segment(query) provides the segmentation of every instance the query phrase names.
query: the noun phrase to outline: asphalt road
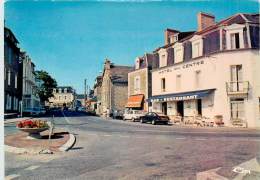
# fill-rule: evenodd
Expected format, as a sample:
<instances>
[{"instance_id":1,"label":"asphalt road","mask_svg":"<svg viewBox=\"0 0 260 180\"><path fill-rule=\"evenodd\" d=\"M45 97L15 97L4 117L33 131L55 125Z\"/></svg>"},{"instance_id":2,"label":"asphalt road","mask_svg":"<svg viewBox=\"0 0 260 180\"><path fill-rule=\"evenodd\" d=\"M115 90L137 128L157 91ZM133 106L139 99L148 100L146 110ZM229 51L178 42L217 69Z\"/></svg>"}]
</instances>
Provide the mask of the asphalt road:
<instances>
[{"instance_id":1,"label":"asphalt road","mask_svg":"<svg viewBox=\"0 0 260 180\"><path fill-rule=\"evenodd\" d=\"M6 177L15 177L26 180L33 179L140 179L196 179L196 173L220 167L226 173L232 172L232 167L256 157L259 158L260 142L260 133L256 130L225 128L198 128L161 125L141 124L137 122L126 122L118 120L104 119L97 117L85 115L73 112L65 112L64 114L56 113L54 119L57 128L64 128L76 135L77 141L73 149L68 152L51 155L17 155L6 153L5 158L5 167ZM8 129L12 130L12 124L5 127L8 135Z\"/></svg>"}]
</instances>

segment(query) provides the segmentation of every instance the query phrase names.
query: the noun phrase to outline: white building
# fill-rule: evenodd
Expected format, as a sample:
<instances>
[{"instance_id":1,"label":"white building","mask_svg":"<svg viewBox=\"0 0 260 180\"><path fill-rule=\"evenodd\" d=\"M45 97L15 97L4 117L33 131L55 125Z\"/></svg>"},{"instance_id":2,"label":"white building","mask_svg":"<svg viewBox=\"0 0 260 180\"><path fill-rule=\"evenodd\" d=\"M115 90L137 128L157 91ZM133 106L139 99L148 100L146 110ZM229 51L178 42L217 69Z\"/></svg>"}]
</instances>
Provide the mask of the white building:
<instances>
[{"instance_id":1,"label":"white building","mask_svg":"<svg viewBox=\"0 0 260 180\"><path fill-rule=\"evenodd\" d=\"M22 95L23 105L23 109L35 108L39 108L40 106L40 100L38 95L37 94L37 86L35 74L35 66L28 55L24 52L22 52L21 55L22 65L23 83Z\"/></svg>"},{"instance_id":2,"label":"white building","mask_svg":"<svg viewBox=\"0 0 260 180\"><path fill-rule=\"evenodd\" d=\"M215 116L222 116L225 126L234 126L238 125L250 127L260 127L260 78L259 33L259 14L237 14L215 24L214 16L203 13L199 13L198 18L198 31L187 37L183 38L178 38L178 33L173 33L170 35L174 37L175 41L156 50L159 55L159 67L152 71L152 97L148 99L152 104L153 111L157 112L161 112L168 115L172 118L177 115L188 117L203 116L213 120ZM172 54L171 59L165 60L169 48L171 48Z\"/></svg>"},{"instance_id":3,"label":"white building","mask_svg":"<svg viewBox=\"0 0 260 180\"><path fill-rule=\"evenodd\" d=\"M74 107L75 101L75 90L70 86L60 86L58 87L53 89L53 97L49 98L49 106L52 107Z\"/></svg>"}]
</instances>

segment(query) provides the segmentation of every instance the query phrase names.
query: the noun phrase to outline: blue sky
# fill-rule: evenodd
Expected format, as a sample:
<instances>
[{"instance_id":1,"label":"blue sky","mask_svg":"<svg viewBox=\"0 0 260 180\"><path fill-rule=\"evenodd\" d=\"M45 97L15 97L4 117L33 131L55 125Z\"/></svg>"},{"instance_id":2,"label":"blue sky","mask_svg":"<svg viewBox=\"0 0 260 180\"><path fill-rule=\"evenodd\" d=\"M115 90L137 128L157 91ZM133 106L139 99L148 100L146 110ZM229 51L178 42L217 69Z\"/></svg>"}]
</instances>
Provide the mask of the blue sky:
<instances>
[{"instance_id":1,"label":"blue sky","mask_svg":"<svg viewBox=\"0 0 260 180\"><path fill-rule=\"evenodd\" d=\"M127 65L133 65L136 57L141 56L146 52L150 52L162 45L164 40L163 33L164 29L168 28L172 28L184 31L196 30L197 26L197 21L196 14L200 11L211 13L215 15L217 21L239 12L250 13L254 13L259 11L258 1L252 1L216 0L212 1L194 0L189 1L171 0L173 1L149 2L135 2L75 1L9 1L5 3L5 24L13 31L20 43L20 47L27 52L35 63L37 69L42 69L48 71L57 81L59 85L71 85L80 93L84 93L84 78L88 78L88 84L92 87L95 78L103 68L104 59L108 58L116 64Z\"/></svg>"}]
</instances>

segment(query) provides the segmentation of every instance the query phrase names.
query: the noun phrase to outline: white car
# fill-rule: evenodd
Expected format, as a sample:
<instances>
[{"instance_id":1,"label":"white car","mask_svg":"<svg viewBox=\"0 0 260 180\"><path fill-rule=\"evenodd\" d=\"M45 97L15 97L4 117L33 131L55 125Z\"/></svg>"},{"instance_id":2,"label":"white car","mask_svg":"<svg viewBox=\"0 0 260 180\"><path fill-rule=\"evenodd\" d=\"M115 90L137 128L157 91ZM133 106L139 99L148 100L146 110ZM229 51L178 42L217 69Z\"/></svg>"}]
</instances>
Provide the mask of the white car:
<instances>
[{"instance_id":1,"label":"white car","mask_svg":"<svg viewBox=\"0 0 260 180\"><path fill-rule=\"evenodd\" d=\"M139 121L141 116L145 115L144 114L144 112L139 110L126 110L123 116L123 120L132 120L133 122L135 121Z\"/></svg>"}]
</instances>

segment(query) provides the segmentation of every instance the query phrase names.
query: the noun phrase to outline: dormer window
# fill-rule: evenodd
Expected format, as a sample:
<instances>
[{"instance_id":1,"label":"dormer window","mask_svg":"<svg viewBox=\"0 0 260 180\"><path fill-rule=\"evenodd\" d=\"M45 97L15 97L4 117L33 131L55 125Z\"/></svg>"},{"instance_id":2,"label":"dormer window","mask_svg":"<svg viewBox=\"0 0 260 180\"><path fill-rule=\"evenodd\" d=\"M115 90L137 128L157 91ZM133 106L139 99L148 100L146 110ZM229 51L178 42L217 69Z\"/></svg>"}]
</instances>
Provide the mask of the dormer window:
<instances>
[{"instance_id":1,"label":"dormer window","mask_svg":"<svg viewBox=\"0 0 260 180\"><path fill-rule=\"evenodd\" d=\"M164 67L167 66L167 54L165 49L163 49L159 51L159 56L160 60L159 61L159 65L160 67Z\"/></svg>"},{"instance_id":2,"label":"dormer window","mask_svg":"<svg viewBox=\"0 0 260 180\"><path fill-rule=\"evenodd\" d=\"M64 93L67 93L67 88L65 88L64 91Z\"/></svg>"},{"instance_id":3,"label":"dormer window","mask_svg":"<svg viewBox=\"0 0 260 180\"><path fill-rule=\"evenodd\" d=\"M226 37L227 49L231 50L233 49L237 49L244 48L244 39L243 30L245 27L245 25L237 24L233 24L229 26L228 26L225 28L226 32Z\"/></svg>"},{"instance_id":4,"label":"dormer window","mask_svg":"<svg viewBox=\"0 0 260 180\"><path fill-rule=\"evenodd\" d=\"M59 89L59 93L62 93L62 91L60 87Z\"/></svg>"},{"instance_id":5,"label":"dormer window","mask_svg":"<svg viewBox=\"0 0 260 180\"><path fill-rule=\"evenodd\" d=\"M140 61L138 57L136 60L135 68L138 69L140 68Z\"/></svg>"},{"instance_id":6,"label":"dormer window","mask_svg":"<svg viewBox=\"0 0 260 180\"><path fill-rule=\"evenodd\" d=\"M183 62L183 53L184 49L183 51L183 45L181 43L177 43L174 47L174 59L175 57L174 62L176 63Z\"/></svg>"},{"instance_id":7,"label":"dormer window","mask_svg":"<svg viewBox=\"0 0 260 180\"><path fill-rule=\"evenodd\" d=\"M193 36L190 40L192 43L192 58L195 58L203 55L203 41L202 36L194 35L196 36Z\"/></svg>"}]
</instances>

